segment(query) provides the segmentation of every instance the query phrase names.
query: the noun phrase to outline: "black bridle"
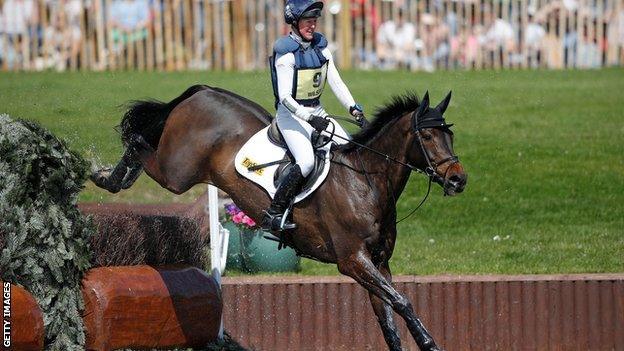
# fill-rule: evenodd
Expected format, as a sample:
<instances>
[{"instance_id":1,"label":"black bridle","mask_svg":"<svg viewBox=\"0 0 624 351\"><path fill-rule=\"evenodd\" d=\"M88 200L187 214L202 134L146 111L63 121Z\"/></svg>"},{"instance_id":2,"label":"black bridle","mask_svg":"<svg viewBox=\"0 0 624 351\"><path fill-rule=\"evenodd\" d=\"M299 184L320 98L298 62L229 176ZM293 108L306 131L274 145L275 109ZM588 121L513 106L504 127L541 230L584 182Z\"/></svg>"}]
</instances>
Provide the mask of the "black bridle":
<instances>
[{"instance_id":1,"label":"black bridle","mask_svg":"<svg viewBox=\"0 0 624 351\"><path fill-rule=\"evenodd\" d=\"M429 179L443 185L446 174L452 165L447 168L444 176L440 176L437 171L438 167L450 162L454 164L459 162L459 158L454 154L442 160L435 162L430 156L424 144L421 133L424 127L414 127L413 130L419 143L423 155L427 164L427 166L423 169L405 162L360 143L348 139L334 133L335 127L331 121L332 128L332 132L330 136L330 140L335 137L367 150L380 156L389 161L391 161L401 165L415 172L426 175ZM352 123L357 124L355 121L339 116L330 116L331 118L338 119ZM447 128L442 128L445 133L453 133ZM416 117L414 111L412 119ZM327 145L324 142L322 146Z\"/></svg>"},{"instance_id":2,"label":"black bridle","mask_svg":"<svg viewBox=\"0 0 624 351\"><path fill-rule=\"evenodd\" d=\"M417 120L417 111L412 112L413 125L413 130L426 162L427 166L423 169L405 162L399 160L389 155L362 144L343 137L334 133L335 127L331 121L332 127L332 132L330 136L330 140L336 137L367 150L384 158L388 162L392 161L405 167L414 172L420 173L428 177L428 189L426 194L417 207L406 216L399 220L395 224L399 223L413 215L427 200L431 190L432 181L444 185L445 179L448 172L452 165L459 162L459 157L454 154L442 160L438 161L433 160L425 146L421 132L426 128L437 128L441 129L446 133L452 134L448 126L443 123L439 126L433 126L429 127L419 126ZM446 169L444 176L439 175L437 171L439 167L450 162L452 163ZM353 120L338 116L331 116L332 118L341 120L356 124ZM389 189L392 194L395 204L396 200L390 179L388 179ZM367 175L366 169L362 171ZM447 194L445 188L445 195Z\"/></svg>"}]
</instances>

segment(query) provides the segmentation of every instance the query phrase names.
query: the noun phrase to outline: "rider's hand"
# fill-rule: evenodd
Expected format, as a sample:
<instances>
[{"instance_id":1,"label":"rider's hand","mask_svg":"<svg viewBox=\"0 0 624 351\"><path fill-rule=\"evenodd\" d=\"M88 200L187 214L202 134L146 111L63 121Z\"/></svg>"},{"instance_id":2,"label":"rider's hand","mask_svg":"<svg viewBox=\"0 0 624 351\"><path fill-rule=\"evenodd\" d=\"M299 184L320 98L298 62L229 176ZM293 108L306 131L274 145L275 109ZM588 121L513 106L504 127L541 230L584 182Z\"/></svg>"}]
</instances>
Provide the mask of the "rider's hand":
<instances>
[{"instance_id":1,"label":"rider's hand","mask_svg":"<svg viewBox=\"0 0 624 351\"><path fill-rule=\"evenodd\" d=\"M321 132L327 128L329 124L329 119L319 116L315 115L311 116L308 122L314 129L320 133Z\"/></svg>"},{"instance_id":2,"label":"rider's hand","mask_svg":"<svg viewBox=\"0 0 624 351\"><path fill-rule=\"evenodd\" d=\"M356 118L355 119L358 123L359 128L364 128L369 125L369 121L365 118L362 106L358 104L353 105L355 106L350 107L349 111L352 116Z\"/></svg>"}]
</instances>

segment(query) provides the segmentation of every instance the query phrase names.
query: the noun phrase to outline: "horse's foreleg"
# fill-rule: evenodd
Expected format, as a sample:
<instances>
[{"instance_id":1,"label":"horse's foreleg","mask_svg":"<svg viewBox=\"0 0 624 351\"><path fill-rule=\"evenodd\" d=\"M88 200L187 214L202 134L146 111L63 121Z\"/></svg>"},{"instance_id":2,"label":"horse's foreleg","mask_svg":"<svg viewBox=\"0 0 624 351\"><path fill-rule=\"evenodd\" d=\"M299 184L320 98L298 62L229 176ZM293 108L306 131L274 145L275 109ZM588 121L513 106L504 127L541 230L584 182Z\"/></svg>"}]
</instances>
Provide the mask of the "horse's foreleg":
<instances>
[{"instance_id":1,"label":"horse's foreleg","mask_svg":"<svg viewBox=\"0 0 624 351\"><path fill-rule=\"evenodd\" d=\"M388 346L390 351L402 351L399 332L394 321L393 314L394 312L391 306L375 295L371 293L369 293L372 306L376 315L384 336L384 338ZM387 280L391 283L391 274L387 262L384 262L380 268L380 271Z\"/></svg>"},{"instance_id":2,"label":"horse's foreleg","mask_svg":"<svg viewBox=\"0 0 624 351\"><path fill-rule=\"evenodd\" d=\"M338 267L340 272L353 278L361 285L384 302L388 304L405 320L409 330L421 351L437 351L441 350L435 343L431 336L417 317L409 300L398 292L374 265L368 255L361 251L338 261Z\"/></svg>"},{"instance_id":3,"label":"horse's foreleg","mask_svg":"<svg viewBox=\"0 0 624 351\"><path fill-rule=\"evenodd\" d=\"M142 172L143 168L141 163L130 148L127 148L117 165L113 168L101 169L91 174L90 178L95 185L112 193L116 193L123 189L128 189L138 178Z\"/></svg>"}]
</instances>

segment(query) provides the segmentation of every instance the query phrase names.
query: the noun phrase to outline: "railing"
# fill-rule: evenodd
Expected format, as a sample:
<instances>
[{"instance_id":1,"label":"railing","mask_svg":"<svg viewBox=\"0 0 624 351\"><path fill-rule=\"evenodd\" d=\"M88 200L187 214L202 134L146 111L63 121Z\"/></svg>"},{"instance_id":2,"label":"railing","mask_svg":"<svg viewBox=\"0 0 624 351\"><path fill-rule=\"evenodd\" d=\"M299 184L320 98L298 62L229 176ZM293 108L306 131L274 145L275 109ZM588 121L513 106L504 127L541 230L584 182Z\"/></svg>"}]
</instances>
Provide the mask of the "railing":
<instances>
[{"instance_id":1,"label":"railing","mask_svg":"<svg viewBox=\"0 0 624 351\"><path fill-rule=\"evenodd\" d=\"M557 1L535 0L327 0L319 30L327 36L339 64L344 68L406 68L414 70L504 68L589 68L620 65L624 62L624 0L569 0ZM283 22L283 0L0 0L0 69L5 71L32 70L160 70L169 71L191 69L248 70L265 68L275 40L290 30Z\"/></svg>"}]
</instances>

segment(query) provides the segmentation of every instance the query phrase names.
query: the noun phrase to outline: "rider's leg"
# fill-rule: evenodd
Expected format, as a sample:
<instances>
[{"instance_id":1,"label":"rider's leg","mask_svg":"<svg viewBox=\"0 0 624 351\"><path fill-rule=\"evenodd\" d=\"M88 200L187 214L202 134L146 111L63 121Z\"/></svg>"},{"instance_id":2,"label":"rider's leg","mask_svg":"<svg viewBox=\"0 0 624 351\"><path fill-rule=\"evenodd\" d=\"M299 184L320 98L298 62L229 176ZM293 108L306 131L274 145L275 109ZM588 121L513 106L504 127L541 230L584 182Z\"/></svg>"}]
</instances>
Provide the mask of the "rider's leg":
<instances>
[{"instance_id":1,"label":"rider's leg","mask_svg":"<svg viewBox=\"0 0 624 351\"><path fill-rule=\"evenodd\" d=\"M296 165L285 175L283 180L278 186L270 207L266 212L263 222L263 228L267 230L277 231L283 229L295 229L296 225L287 221L282 225L283 214L290 205L299 191L304 182L306 176L310 174L313 169L314 161L313 149L310 142L311 128L306 122L298 120L289 114L280 113L278 109L277 124L288 146L296 161Z\"/></svg>"}]
</instances>

